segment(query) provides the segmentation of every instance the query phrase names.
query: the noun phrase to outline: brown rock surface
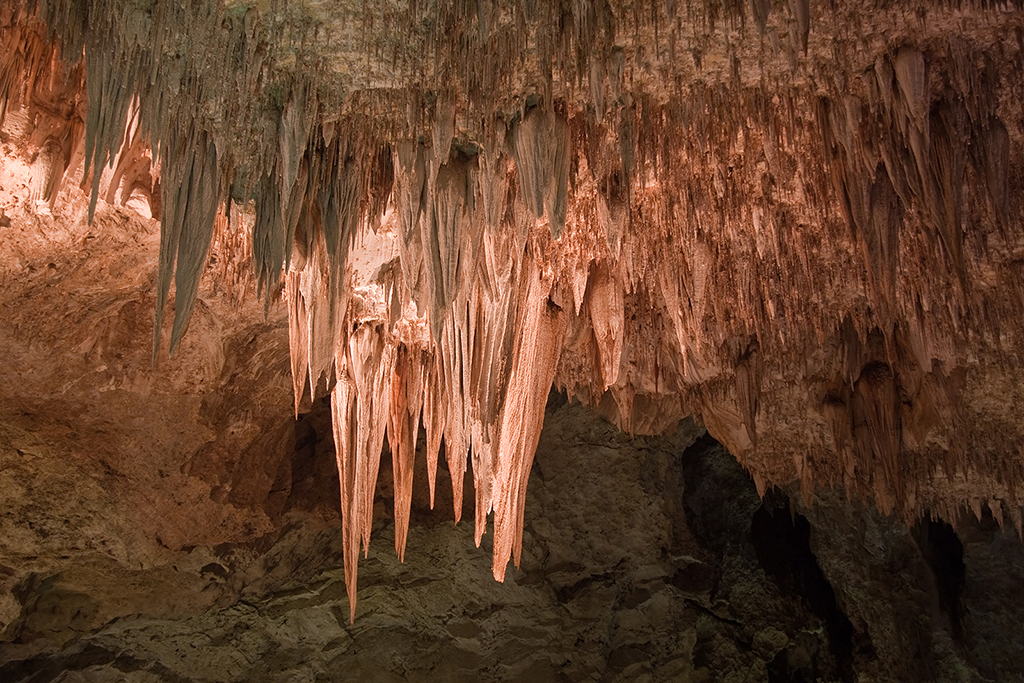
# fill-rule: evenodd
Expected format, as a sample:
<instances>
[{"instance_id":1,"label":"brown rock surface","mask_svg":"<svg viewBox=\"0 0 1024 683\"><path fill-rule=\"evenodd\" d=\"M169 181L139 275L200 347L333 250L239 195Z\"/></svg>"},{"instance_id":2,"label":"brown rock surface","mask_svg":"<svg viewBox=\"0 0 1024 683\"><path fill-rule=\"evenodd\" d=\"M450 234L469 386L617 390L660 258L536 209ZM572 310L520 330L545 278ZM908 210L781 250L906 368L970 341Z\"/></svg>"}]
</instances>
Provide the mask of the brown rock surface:
<instances>
[{"instance_id":1,"label":"brown rock surface","mask_svg":"<svg viewBox=\"0 0 1024 683\"><path fill-rule=\"evenodd\" d=\"M331 671L332 638L386 638L406 605L432 636L394 637L395 647L437 653L473 639L461 669L485 667L493 679L602 676L764 676L1002 678L1014 675L1015 639L992 636L1016 613L977 595L1020 577L1019 554L1002 524L1021 529L1021 257L1024 16L1018 4L838 3L598 2L278 3L49 0L0 6L0 119L4 152L0 184L0 451L3 500L0 612L13 671L31 675L74 661L146 676L243 680L283 652L282 679L318 651L308 676ZM740 474L724 520L700 508L702 474L675 474L694 417L749 471L764 504ZM406 563L363 561L376 586L363 593L396 621L346 627L337 622L336 566L342 556L353 617L357 556L376 535L389 535ZM223 667L204 675L180 644L229 624L249 623L261 643L223 634ZM484 588L473 573L480 552L448 546L470 532L436 523L446 507L475 520L474 543L489 545L494 577L514 576L514 586ZM603 427L593 453L569 447L597 422L577 406L545 410L552 385L630 434L671 434L667 441L631 441ZM350 663L402 677L439 668L445 657L394 668L409 652L364 656L339 645ZM443 582L473 586L471 601L441 608ZM714 532L679 535L679 501ZM482 626L495 594L523 611ZM780 569L758 540L759 530L793 552ZM140 642L144 629L182 639L173 653ZM310 620L276 637L267 619ZM696 599L669 579L680 573L697 582ZM599 649L569 657L572 636ZM589 471L595 453L609 455L608 471ZM615 539L576 538L596 524ZM654 442L662 464L636 460ZM292 605L289 595L307 595L314 612ZM794 630L794 622L817 618L821 629ZM663 556L677 542L688 562ZM612 601L595 617L587 600ZM544 456L552 432L562 454ZM790 510L792 529L772 520Z\"/></svg>"}]
</instances>

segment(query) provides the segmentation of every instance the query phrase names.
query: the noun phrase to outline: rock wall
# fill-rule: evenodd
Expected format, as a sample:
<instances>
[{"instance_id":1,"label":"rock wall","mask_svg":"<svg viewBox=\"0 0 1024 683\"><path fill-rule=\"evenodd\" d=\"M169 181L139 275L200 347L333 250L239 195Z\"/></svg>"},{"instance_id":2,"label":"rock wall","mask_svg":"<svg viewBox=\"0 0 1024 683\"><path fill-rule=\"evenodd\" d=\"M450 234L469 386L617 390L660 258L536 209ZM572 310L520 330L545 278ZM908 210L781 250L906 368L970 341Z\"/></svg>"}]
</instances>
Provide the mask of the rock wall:
<instances>
[{"instance_id":1,"label":"rock wall","mask_svg":"<svg viewBox=\"0 0 1024 683\"><path fill-rule=\"evenodd\" d=\"M1010 207L1018 136L1003 122L1017 120L1014 77L995 75L1020 57L1006 37L1019 12L972 10L951 34L952 15L920 6L911 42L906 7L887 15L843 7L819 12L823 39L803 45L802 8L792 6L790 58L803 46L807 56L787 61L765 25L744 23L742 10L718 31L712 14L687 7L691 47L715 66L693 66L655 50L661 7L634 19L634 36L617 28L594 29L609 45L565 29L576 58L562 53L539 15L508 31L562 68L522 95L509 83L494 84L495 102L479 102L453 69L454 89L466 89L466 105L437 100L415 141L397 123L382 157L376 139L361 162L357 143L345 143L359 180L346 185L288 184L277 195L305 188L323 208L365 186L366 203L391 194L394 214L380 226L392 246L375 305L360 299L348 313L354 333L321 309L338 296L325 274L345 250L344 240L290 275L296 394L334 379L356 385L353 396L376 395L377 416L339 405L338 425L353 430L352 470L365 473L359 439L374 453L388 411L417 413L420 401L433 405L426 426L433 451L444 437L456 478L468 451L477 459L478 518L494 507L498 536L514 536L519 502L516 483L523 475L548 378L631 432L657 433L685 415L697 415L753 472L760 487L799 478L808 492L818 482L846 487L910 518L923 511L989 503L1016 523L1017 450L1012 416L998 407L990 388L1016 374L1011 327L1017 316L1014 256L1020 209ZM425 395L382 397L357 376L387 367L405 346ZM343 155L314 144L290 148L296 168L307 159L311 178L337 184L314 167ZM353 476L350 517L366 528L369 476ZM339 225L360 235L362 215L348 199L334 203L353 212ZM453 53L502 60L470 39ZM498 577L517 542L513 537L494 560ZM352 356L373 357L373 368L351 369ZM513 110L500 111L501 94L522 98ZM299 137L313 136L317 118L311 114ZM355 118L330 129L360 132ZM581 30L586 18L574 14L565 24ZM524 393L534 397L522 406L507 399ZM308 230L300 255L316 248ZM583 86L581 62L594 67ZM629 15L608 5L609 19ZM288 108L281 126L297 118Z\"/></svg>"},{"instance_id":2,"label":"rock wall","mask_svg":"<svg viewBox=\"0 0 1024 683\"><path fill-rule=\"evenodd\" d=\"M662 434L692 415L732 452L752 475L758 493L797 481L804 502L837 487L909 522L926 515L956 521L965 507L1021 529L1020 397L1022 42L1024 19L1019 3L866 7L859 3L461 3L192 3L50 0L7 3L0 11L0 115L6 128L4 301L11 368L3 379L13 444L39 431L85 442L56 452L94 452L111 474L117 504L147 508L142 536L117 552L132 558L182 549L198 528L206 545L256 539L278 527L300 489L328 519L331 507L313 483L324 475L285 457L296 428L280 414L280 379L289 373L296 415L330 392L348 590L354 598L358 553L370 543L383 444L391 451L398 555L403 556L417 479L414 453L424 446L429 496L437 496L437 467L448 470L456 520L472 498L477 546L491 524L494 577L521 563L530 475L552 385L590 406L628 433ZM159 229L112 207L117 203L161 220ZM144 458L167 464L140 478L129 476ZM124 421L108 416L103 389L123 405ZM263 295L265 323L246 293Z\"/></svg>"},{"instance_id":3,"label":"rock wall","mask_svg":"<svg viewBox=\"0 0 1024 683\"><path fill-rule=\"evenodd\" d=\"M0 519L0 679L15 681L330 681L355 675L374 680L576 681L581 680L1020 680L1020 586L1024 584L1024 546L983 507L980 522L970 515L911 527L837 491L817 491L806 505L796 483L761 498L751 477L693 421L684 421L667 437L629 437L587 408L557 392L549 397L527 492L521 565L498 584L491 578L491 536L474 549L472 525L451 523L453 495L444 457L431 508L425 433L418 434L403 564L392 550L401 520L388 450L382 455L370 554L362 562L360 603L354 624L345 585L344 548L330 401L320 398L293 418L285 306L276 303L265 320L260 306L222 291L218 251L208 268L191 326L176 357L152 366L149 355L157 231L155 223L126 210L99 205L94 232L87 230L87 197L72 192L53 216L32 214L5 194L7 265L4 283L0 417L0 483L4 504ZM465 518L475 509L468 477L461 501Z\"/></svg>"},{"instance_id":4,"label":"rock wall","mask_svg":"<svg viewBox=\"0 0 1024 683\"><path fill-rule=\"evenodd\" d=\"M276 528L256 540L166 549L160 565L140 570L119 561L96 562L101 549L68 547L73 559L53 560L51 570L22 577L11 594L19 603L0 647L0 676L9 681L311 681L359 678L384 681L451 680L523 681L820 680L926 681L1020 680L1021 642L1012 636L1022 603L1014 599L1024 578L1024 548L1013 533L1000 530L986 510L983 522L963 518L956 534L942 521L911 529L837 493L819 496L806 508L795 491L773 490L762 502L751 479L725 450L689 421L669 437L626 437L593 412L552 393L529 487L521 568L494 583L487 548L473 549L471 527L430 509L427 484L414 487L404 564L390 550L396 535L394 490L384 487L375 498L374 544L362 565L358 619L350 624L341 526L289 504ZM320 404L303 421L293 460L312 470L333 463L328 406ZM35 534L61 529L61 520L44 517ZM125 537L130 525L104 530L107 538ZM425 448L419 448L416 474L426 474ZM75 502L85 518L98 514L79 497ZM440 502L451 503L451 491L439 485ZM259 503L269 507L278 492L271 489ZM53 475L36 474L35 481L50 483ZM91 573L78 566L89 557Z\"/></svg>"}]
</instances>

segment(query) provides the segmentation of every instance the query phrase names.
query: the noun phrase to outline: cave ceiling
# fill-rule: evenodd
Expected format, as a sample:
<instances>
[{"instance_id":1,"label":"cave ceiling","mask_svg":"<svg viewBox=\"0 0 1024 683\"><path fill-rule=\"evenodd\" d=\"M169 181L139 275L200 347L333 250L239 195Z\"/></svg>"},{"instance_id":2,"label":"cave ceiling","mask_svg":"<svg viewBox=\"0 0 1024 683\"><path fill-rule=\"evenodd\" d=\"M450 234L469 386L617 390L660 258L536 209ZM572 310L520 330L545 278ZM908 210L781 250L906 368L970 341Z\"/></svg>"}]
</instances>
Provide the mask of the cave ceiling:
<instances>
[{"instance_id":1,"label":"cave ceiling","mask_svg":"<svg viewBox=\"0 0 1024 683\"><path fill-rule=\"evenodd\" d=\"M248 292L250 309L286 308L295 414L329 392L340 479L347 579L353 592L358 552L369 543L380 452L387 441L394 474L398 553L403 553L417 440L425 438L431 496L439 457L446 459L459 518L464 476L472 476L477 544L493 515L493 573L499 580L520 554L526 485L552 386L596 410L629 434L663 433L693 415L749 470L759 490L797 480L807 496L816 487L839 487L909 519L986 506L1021 529L1022 394L1024 21L1019 2L604 1L592 2L416 0L373 3L316 1L11 0L0 5L0 114L31 189L30 210L49 214L71 190L84 192L82 230L112 229L103 205L131 205L161 222L151 295L132 320L155 311L153 362L196 350L187 342L207 318L197 294L204 273Z\"/></svg>"}]
</instances>

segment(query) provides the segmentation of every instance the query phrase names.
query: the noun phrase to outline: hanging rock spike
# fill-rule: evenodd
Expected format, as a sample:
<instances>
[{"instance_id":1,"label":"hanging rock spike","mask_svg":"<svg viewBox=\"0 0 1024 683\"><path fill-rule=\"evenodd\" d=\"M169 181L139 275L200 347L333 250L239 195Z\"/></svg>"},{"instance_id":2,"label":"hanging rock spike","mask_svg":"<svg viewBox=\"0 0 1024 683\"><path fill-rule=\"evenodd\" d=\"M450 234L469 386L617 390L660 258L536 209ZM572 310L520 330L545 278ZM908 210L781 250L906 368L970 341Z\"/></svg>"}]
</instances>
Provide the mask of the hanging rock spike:
<instances>
[{"instance_id":1,"label":"hanging rock spike","mask_svg":"<svg viewBox=\"0 0 1024 683\"><path fill-rule=\"evenodd\" d=\"M759 490L795 481L809 498L817 486L840 486L908 519L929 511L988 507L1020 528L1024 462L1019 458L1018 398L992 402L985 387L1019 384L1024 290L1016 256L1024 252L1020 197L1023 47L1007 37L1024 33L1021 4L866 8L848 0L828 4L749 2L545 2L427 3L352 41L352 27L390 11L370 2L346 15L313 2L263 3L91 0L14 0L0 12L0 116L34 154L34 197L52 204L71 174L85 179L93 205L142 192L161 221L154 356L174 282L173 352L185 333L222 202L250 213L252 270L267 307L282 290L288 314L295 409L329 391L341 489L346 581L354 619L358 550L368 548L379 459L387 437L395 473L396 551L404 558L420 423L432 505L442 445L460 518L466 469L472 464L477 545L493 512L495 577L521 558L526 488L550 389L556 386L633 433L662 431L693 414L750 470ZM873 26L856 45L827 36L829 26Z\"/></svg>"}]
</instances>

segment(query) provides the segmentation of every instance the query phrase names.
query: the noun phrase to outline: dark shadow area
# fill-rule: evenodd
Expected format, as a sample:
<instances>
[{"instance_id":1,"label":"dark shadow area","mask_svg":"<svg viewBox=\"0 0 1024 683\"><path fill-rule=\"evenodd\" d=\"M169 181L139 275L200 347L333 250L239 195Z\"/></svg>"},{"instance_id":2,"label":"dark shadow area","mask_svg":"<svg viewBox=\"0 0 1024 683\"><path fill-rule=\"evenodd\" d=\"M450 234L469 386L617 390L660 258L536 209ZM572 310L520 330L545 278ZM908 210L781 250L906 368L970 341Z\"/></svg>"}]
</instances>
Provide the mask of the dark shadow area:
<instances>
[{"instance_id":1,"label":"dark shadow area","mask_svg":"<svg viewBox=\"0 0 1024 683\"><path fill-rule=\"evenodd\" d=\"M340 485L338 480L331 423L330 397L326 396L312 403L311 411L299 415L294 424L294 445L289 462L282 461L269 496L271 502L280 501L276 504L268 507L279 508L284 512L296 509L308 512L315 512L329 521L340 520L340 511L338 504L340 497Z\"/></svg>"},{"instance_id":2,"label":"dark shadow area","mask_svg":"<svg viewBox=\"0 0 1024 683\"><path fill-rule=\"evenodd\" d=\"M956 563L952 568L952 580L946 578L947 588L958 600L954 605L962 610L962 630L966 648L980 675L987 680L1023 682L1024 678L1021 653L1024 649L1024 631L1019 627L1024 621L1024 545L1012 523L999 524L988 505L982 505L980 520L971 512L964 512L956 522L955 531L962 548L962 588L958 591L956 587L960 575ZM937 588L940 579L936 576Z\"/></svg>"},{"instance_id":3,"label":"dark shadow area","mask_svg":"<svg viewBox=\"0 0 1024 683\"><path fill-rule=\"evenodd\" d=\"M965 643L965 616L964 593L966 585L966 567L964 563L964 547L953 528L942 519L921 519L914 528L914 537L923 556L931 569L938 597L938 602L943 619L947 623L950 636L954 641L961 644Z\"/></svg>"},{"instance_id":4,"label":"dark shadow area","mask_svg":"<svg viewBox=\"0 0 1024 683\"><path fill-rule=\"evenodd\" d=\"M187 681L197 671L217 671L202 680L264 681L357 679L391 681L718 681L796 682L982 680L1024 682L1020 675L1020 590L1024 582L1024 546L985 509L983 520L921 522L913 529L840 491L816 490L808 502L791 485L759 497L751 476L725 448L690 421L676 436L629 438L561 392L550 392L543 435L530 477L521 569L509 567L505 584L492 581L492 529L473 547L472 459L466 464L461 525L452 524L454 495L443 443L438 458L434 507L429 506L425 432L418 433L406 562L395 558L393 465L385 439L374 503L373 547L359 562L360 597L355 626L350 624L329 401L317 401L298 420L265 434L274 451L239 453L224 472L211 466L230 452L208 448L195 462L228 493L272 513L283 525L249 543L187 548L176 556L173 572L138 578L181 600L200 587L211 602L161 618L147 602L129 616L104 617L103 592L60 583L60 575L32 576L11 592L24 611L0 649L0 681L118 680L129 678ZM232 486L236 474L249 468L259 475L259 486ZM15 574L0 565L0 579Z\"/></svg>"},{"instance_id":5,"label":"dark shadow area","mask_svg":"<svg viewBox=\"0 0 1024 683\"><path fill-rule=\"evenodd\" d=\"M119 653L91 644L72 647L65 653L56 657L38 657L25 660L9 662L0 667L0 681L25 681L25 683L49 683L56 680L67 680L69 672L83 672L95 667L106 666L120 674L125 675L140 671L148 672L154 677L167 683L189 683L190 679L177 674L159 663L139 659L124 653Z\"/></svg>"},{"instance_id":6,"label":"dark shadow area","mask_svg":"<svg viewBox=\"0 0 1024 683\"><path fill-rule=\"evenodd\" d=\"M682 454L682 462L687 521L692 531L704 545L720 554L739 544L746 544L751 516L761 503L753 482L731 454L711 436L705 434Z\"/></svg>"},{"instance_id":7,"label":"dark shadow area","mask_svg":"<svg viewBox=\"0 0 1024 683\"><path fill-rule=\"evenodd\" d=\"M797 596L823 623L827 631L830 650L835 662L836 671L830 673L846 681L855 681L853 665L854 635L853 625L837 603L835 592L822 571L810 546L811 525L806 518L793 510L787 496L771 490L765 497L763 505L755 512L751 525L751 538L760 564L768 576L774 580L783 594ZM787 657L777 656L769 665L769 681L814 681L822 672L808 671L802 668L792 668ZM869 639L863 647L871 648Z\"/></svg>"},{"instance_id":8,"label":"dark shadow area","mask_svg":"<svg viewBox=\"0 0 1024 683\"><path fill-rule=\"evenodd\" d=\"M793 511L785 495L777 492L762 501L750 476L716 440L706 434L682 454L687 521L694 534L714 557L714 571L708 582L711 595L732 601L738 584L743 592L758 602L731 605L738 642L750 637L738 625L768 618L771 633L786 633L786 646L764 652L763 636L755 635L749 647L763 652L769 681L854 680L854 628L837 603L835 594L809 546L810 525L807 519ZM714 669L714 644L698 642L694 652L694 666ZM762 571L775 587L755 578ZM869 639L861 654L872 656ZM742 585L752 580L758 581L757 587Z\"/></svg>"}]
</instances>

